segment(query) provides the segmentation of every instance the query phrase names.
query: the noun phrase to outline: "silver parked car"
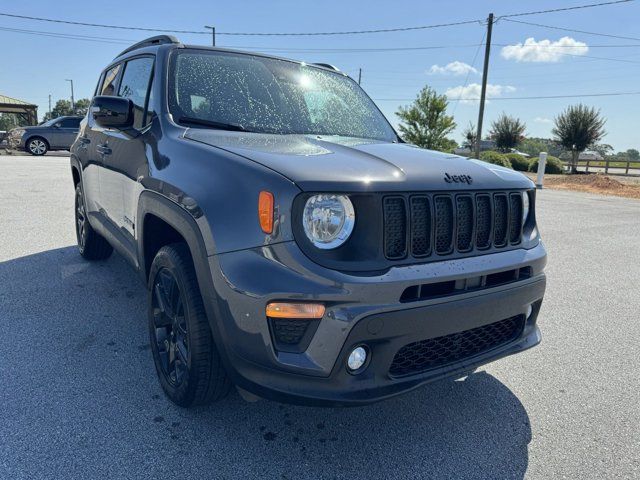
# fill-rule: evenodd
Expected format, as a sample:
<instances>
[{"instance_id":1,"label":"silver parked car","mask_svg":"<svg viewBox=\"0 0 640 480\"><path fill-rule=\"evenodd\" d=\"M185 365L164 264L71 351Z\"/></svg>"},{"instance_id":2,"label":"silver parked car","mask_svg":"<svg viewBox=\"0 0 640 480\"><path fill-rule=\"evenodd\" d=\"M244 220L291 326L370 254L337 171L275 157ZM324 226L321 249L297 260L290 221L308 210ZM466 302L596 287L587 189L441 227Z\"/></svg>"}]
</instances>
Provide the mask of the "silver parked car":
<instances>
[{"instance_id":1,"label":"silver parked car","mask_svg":"<svg viewBox=\"0 0 640 480\"><path fill-rule=\"evenodd\" d=\"M33 155L43 155L50 150L69 150L77 135L79 130L80 122L83 117L79 116L63 116L48 121L38 126L21 127L11 130L7 136L8 148L26 151Z\"/></svg>"}]
</instances>

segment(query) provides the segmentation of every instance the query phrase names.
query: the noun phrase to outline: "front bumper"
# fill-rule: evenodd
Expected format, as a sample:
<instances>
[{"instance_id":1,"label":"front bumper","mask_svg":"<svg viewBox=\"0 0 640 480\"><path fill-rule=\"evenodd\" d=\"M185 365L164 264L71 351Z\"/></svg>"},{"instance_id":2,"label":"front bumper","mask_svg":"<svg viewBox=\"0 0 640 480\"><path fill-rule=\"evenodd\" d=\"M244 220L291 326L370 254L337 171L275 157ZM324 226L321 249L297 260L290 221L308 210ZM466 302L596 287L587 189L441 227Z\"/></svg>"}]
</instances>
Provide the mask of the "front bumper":
<instances>
[{"instance_id":1,"label":"front bumper","mask_svg":"<svg viewBox=\"0 0 640 480\"><path fill-rule=\"evenodd\" d=\"M540 342L540 333L535 323L546 285L543 269L547 258L542 243L530 250L518 250L464 259L393 268L381 275L365 276L342 273L320 267L306 258L291 241L262 248L229 253L210 257L210 262L221 314L218 324L219 346L230 376L238 386L261 397L292 403L322 405L354 405L375 402L415 388L425 383L449 376L460 376L487 362L528 349ZM516 338L491 350L436 368L403 377L394 377L388 373L395 354L404 346L410 343L472 329L518 315L525 315L531 305L533 310ZM323 302L327 309L307 349L301 353L276 351L264 312L266 304L274 300L302 300ZM501 286L409 303L399 303L403 290L417 283L463 279L519 267L530 267L532 274L528 279ZM353 376L344 366L351 348L364 343L370 348L371 361L362 373Z\"/></svg>"}]
</instances>

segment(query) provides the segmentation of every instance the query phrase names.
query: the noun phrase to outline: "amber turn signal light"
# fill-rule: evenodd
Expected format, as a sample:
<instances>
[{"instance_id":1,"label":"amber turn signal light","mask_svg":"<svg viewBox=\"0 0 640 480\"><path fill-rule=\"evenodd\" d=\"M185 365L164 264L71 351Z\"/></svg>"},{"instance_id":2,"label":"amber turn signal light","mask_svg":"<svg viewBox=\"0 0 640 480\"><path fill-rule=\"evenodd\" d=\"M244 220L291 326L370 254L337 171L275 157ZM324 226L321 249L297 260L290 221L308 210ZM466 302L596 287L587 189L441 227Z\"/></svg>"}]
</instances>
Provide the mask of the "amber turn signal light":
<instances>
[{"instance_id":1,"label":"amber turn signal light","mask_svg":"<svg viewBox=\"0 0 640 480\"><path fill-rule=\"evenodd\" d=\"M274 199L273 194L267 191L261 191L259 195L258 209L258 213L260 225L264 233L271 234L273 231L274 203Z\"/></svg>"},{"instance_id":2,"label":"amber turn signal light","mask_svg":"<svg viewBox=\"0 0 640 480\"><path fill-rule=\"evenodd\" d=\"M266 308L266 316L273 318L309 319L317 319L322 318L325 312L325 308L323 304L307 303L292 303L275 302L267 304Z\"/></svg>"}]
</instances>

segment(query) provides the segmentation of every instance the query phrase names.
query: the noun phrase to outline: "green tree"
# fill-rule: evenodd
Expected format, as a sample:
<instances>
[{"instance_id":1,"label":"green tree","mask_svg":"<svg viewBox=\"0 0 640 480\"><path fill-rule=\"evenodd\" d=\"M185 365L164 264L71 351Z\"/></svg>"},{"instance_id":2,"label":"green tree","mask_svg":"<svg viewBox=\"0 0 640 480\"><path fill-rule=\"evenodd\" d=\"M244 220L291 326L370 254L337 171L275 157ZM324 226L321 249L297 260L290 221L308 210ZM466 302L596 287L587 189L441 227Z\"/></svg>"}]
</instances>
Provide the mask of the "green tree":
<instances>
[{"instance_id":1,"label":"green tree","mask_svg":"<svg viewBox=\"0 0 640 480\"><path fill-rule=\"evenodd\" d=\"M604 158L612 154L614 150L612 146L608 144L598 144L591 146L592 150L596 152L602 156Z\"/></svg>"},{"instance_id":2,"label":"green tree","mask_svg":"<svg viewBox=\"0 0 640 480\"><path fill-rule=\"evenodd\" d=\"M74 106L76 110L72 110L70 101L63 99L58 100L55 105L50 114L47 112L44 117L45 121L62 116L75 115L85 115L87 111L90 104L90 100L85 98L86 99L80 99L76 101Z\"/></svg>"},{"instance_id":3,"label":"green tree","mask_svg":"<svg viewBox=\"0 0 640 480\"><path fill-rule=\"evenodd\" d=\"M626 152L627 157L632 161L636 161L640 160L640 152L636 149L628 149Z\"/></svg>"},{"instance_id":4,"label":"green tree","mask_svg":"<svg viewBox=\"0 0 640 480\"><path fill-rule=\"evenodd\" d=\"M9 113L2 113L0 116L0 131L8 131L16 127L28 125L27 124L26 120L22 117L18 115Z\"/></svg>"},{"instance_id":5,"label":"green tree","mask_svg":"<svg viewBox=\"0 0 640 480\"><path fill-rule=\"evenodd\" d=\"M576 173L579 154L588 148L592 147L598 143L606 134L604 127L606 120L602 118L599 111L592 107L588 107L582 104L568 107L567 109L555 118L555 126L552 131L555 138L561 145L571 152L571 173Z\"/></svg>"},{"instance_id":6,"label":"green tree","mask_svg":"<svg viewBox=\"0 0 640 480\"><path fill-rule=\"evenodd\" d=\"M525 124L517 118L509 116L504 113L502 113L500 117L492 123L490 133L490 138L495 141L497 148L503 152L509 152L510 150L515 148L523 141L526 128Z\"/></svg>"},{"instance_id":7,"label":"green tree","mask_svg":"<svg viewBox=\"0 0 640 480\"><path fill-rule=\"evenodd\" d=\"M476 143L477 135L477 129L475 125L470 121L467 127L462 133L463 135L463 146L473 151L473 149Z\"/></svg>"},{"instance_id":8,"label":"green tree","mask_svg":"<svg viewBox=\"0 0 640 480\"><path fill-rule=\"evenodd\" d=\"M430 86L425 86L418 95L412 105L405 107L400 107L396 113L401 121L399 129L404 140L417 146L424 148L443 151L448 151L455 142L445 137L455 129L456 125L452 116L446 114L448 103L446 95L438 95Z\"/></svg>"},{"instance_id":9,"label":"green tree","mask_svg":"<svg viewBox=\"0 0 640 480\"><path fill-rule=\"evenodd\" d=\"M540 152L545 152L558 158L564 151L563 147L553 140L552 139L535 137L528 137L522 141L518 148L519 150L532 156L533 157L538 157Z\"/></svg>"},{"instance_id":10,"label":"green tree","mask_svg":"<svg viewBox=\"0 0 640 480\"><path fill-rule=\"evenodd\" d=\"M75 102L75 114L78 115L85 115L87 112L90 105L90 100L85 98L84 99L80 99Z\"/></svg>"}]
</instances>

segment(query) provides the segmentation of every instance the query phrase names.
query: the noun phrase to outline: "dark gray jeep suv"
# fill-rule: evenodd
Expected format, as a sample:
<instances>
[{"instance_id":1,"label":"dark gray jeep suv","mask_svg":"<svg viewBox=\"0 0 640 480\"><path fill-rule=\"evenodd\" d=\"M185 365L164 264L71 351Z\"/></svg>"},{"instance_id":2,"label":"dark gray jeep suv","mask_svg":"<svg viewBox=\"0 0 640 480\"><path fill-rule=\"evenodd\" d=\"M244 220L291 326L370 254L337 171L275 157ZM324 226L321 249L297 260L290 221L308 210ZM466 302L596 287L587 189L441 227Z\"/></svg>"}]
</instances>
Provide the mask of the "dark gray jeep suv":
<instances>
[{"instance_id":1,"label":"dark gray jeep suv","mask_svg":"<svg viewBox=\"0 0 640 480\"><path fill-rule=\"evenodd\" d=\"M14 149L23 150L33 155L39 156L44 154L50 150L69 150L76 138L82 117L76 116L62 116L48 121L38 126L20 127L9 132L8 139L8 148Z\"/></svg>"},{"instance_id":2,"label":"dark gray jeep suv","mask_svg":"<svg viewBox=\"0 0 640 480\"><path fill-rule=\"evenodd\" d=\"M541 341L536 321L545 289L546 253L536 228L534 184L520 173L479 161L425 150L403 143L375 105L352 79L327 65L314 65L250 53L185 45L166 35L142 41L121 53L102 73L88 114L72 149L71 168L76 191L76 230L80 255L91 260L106 259L114 248L130 262L148 287L148 317L152 353L161 385L170 399L183 407L221 399L234 384L246 398L255 396L302 404L355 405L382 400L440 378L463 376L484 363L530 348Z\"/></svg>"}]
</instances>

